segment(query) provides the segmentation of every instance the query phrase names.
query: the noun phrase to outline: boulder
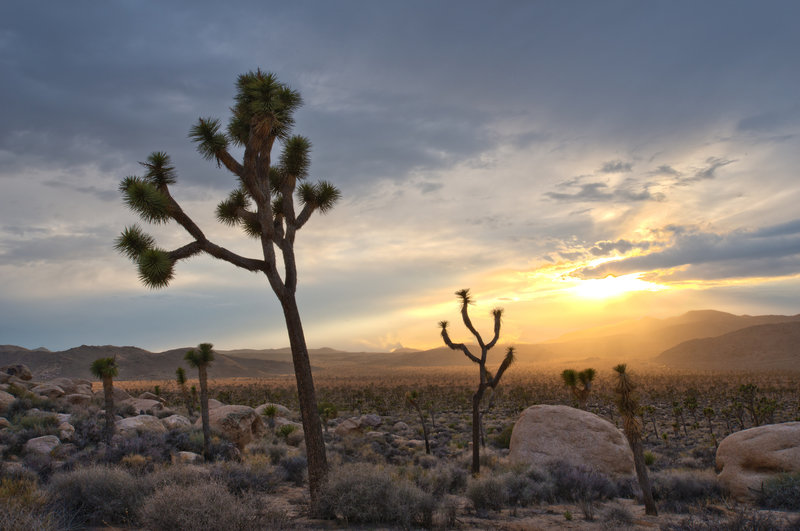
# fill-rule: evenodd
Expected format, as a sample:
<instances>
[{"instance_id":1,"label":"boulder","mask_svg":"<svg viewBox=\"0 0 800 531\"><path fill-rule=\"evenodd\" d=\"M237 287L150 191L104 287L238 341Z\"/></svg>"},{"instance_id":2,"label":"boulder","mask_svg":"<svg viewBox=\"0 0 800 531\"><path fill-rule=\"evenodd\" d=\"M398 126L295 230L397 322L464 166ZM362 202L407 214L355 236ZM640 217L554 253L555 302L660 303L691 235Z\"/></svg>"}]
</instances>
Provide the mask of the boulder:
<instances>
[{"instance_id":1,"label":"boulder","mask_svg":"<svg viewBox=\"0 0 800 531\"><path fill-rule=\"evenodd\" d=\"M115 386L113 389L113 396L115 403L118 403L132 398L132 396L123 389ZM102 387L93 393L94 398L100 400L101 402L104 401L104 391Z\"/></svg>"},{"instance_id":2,"label":"boulder","mask_svg":"<svg viewBox=\"0 0 800 531\"><path fill-rule=\"evenodd\" d=\"M266 434L266 428L260 416L251 407L239 405L224 405L210 410L208 415L212 431L234 443L240 451L250 442ZM202 428L202 419L198 419L194 426Z\"/></svg>"},{"instance_id":3,"label":"boulder","mask_svg":"<svg viewBox=\"0 0 800 531\"><path fill-rule=\"evenodd\" d=\"M16 399L16 397L4 391L0 391L0 413L3 413L7 411L11 405Z\"/></svg>"},{"instance_id":4,"label":"boulder","mask_svg":"<svg viewBox=\"0 0 800 531\"><path fill-rule=\"evenodd\" d=\"M130 398L119 402L118 407L124 408L130 406L139 414L151 414L159 411L163 409L163 404L157 400L137 398Z\"/></svg>"},{"instance_id":5,"label":"boulder","mask_svg":"<svg viewBox=\"0 0 800 531\"><path fill-rule=\"evenodd\" d=\"M52 379L44 383L51 385L57 386L61 388L65 394L72 394L78 392L79 384L69 378L58 378ZM88 390L91 390L90 386ZM84 390L82 388L82 393Z\"/></svg>"},{"instance_id":6,"label":"boulder","mask_svg":"<svg viewBox=\"0 0 800 531\"><path fill-rule=\"evenodd\" d=\"M142 392L137 398L141 399L154 400L158 401L162 403L166 403L166 400L162 397L150 392Z\"/></svg>"},{"instance_id":7,"label":"boulder","mask_svg":"<svg viewBox=\"0 0 800 531\"><path fill-rule=\"evenodd\" d=\"M32 380L32 373L30 369L26 366L22 364L13 364L0 367L0 374L4 374L10 376L18 378L21 380Z\"/></svg>"},{"instance_id":8,"label":"boulder","mask_svg":"<svg viewBox=\"0 0 800 531\"><path fill-rule=\"evenodd\" d=\"M380 416L375 414L365 414L360 417L360 422L361 426L373 427L377 427L382 424L382 420Z\"/></svg>"},{"instance_id":9,"label":"boulder","mask_svg":"<svg viewBox=\"0 0 800 531\"><path fill-rule=\"evenodd\" d=\"M334 431L335 434L341 437L345 437L349 436L358 435L362 433L362 429L359 417L353 417L344 420L337 425Z\"/></svg>"},{"instance_id":10,"label":"boulder","mask_svg":"<svg viewBox=\"0 0 800 531\"><path fill-rule=\"evenodd\" d=\"M116 421L115 425L117 433L124 437L133 437L143 433L166 433L167 429L157 417L149 415L139 415L126 418Z\"/></svg>"},{"instance_id":11,"label":"boulder","mask_svg":"<svg viewBox=\"0 0 800 531\"><path fill-rule=\"evenodd\" d=\"M204 460L202 455L193 452L185 451L181 451L172 456L172 464L201 464Z\"/></svg>"},{"instance_id":12,"label":"boulder","mask_svg":"<svg viewBox=\"0 0 800 531\"><path fill-rule=\"evenodd\" d=\"M4 417L0 417L0 429L5 428L10 426L10 422Z\"/></svg>"},{"instance_id":13,"label":"boulder","mask_svg":"<svg viewBox=\"0 0 800 531\"><path fill-rule=\"evenodd\" d=\"M49 455L53 450L60 445L60 441L58 437L53 435L47 435L29 439L24 446L24 453L29 454Z\"/></svg>"},{"instance_id":14,"label":"boulder","mask_svg":"<svg viewBox=\"0 0 800 531\"><path fill-rule=\"evenodd\" d=\"M61 397L65 395L64 390L59 386L48 383L44 383L36 386L31 389L31 392L43 397L48 398L54 400Z\"/></svg>"},{"instance_id":15,"label":"boulder","mask_svg":"<svg viewBox=\"0 0 800 531\"><path fill-rule=\"evenodd\" d=\"M592 413L562 405L535 405L524 410L514 426L510 441L509 459L513 462L544 466L553 461L564 461L571 465L587 467L610 476L632 476L635 472L632 453L624 434L611 423Z\"/></svg>"},{"instance_id":16,"label":"boulder","mask_svg":"<svg viewBox=\"0 0 800 531\"><path fill-rule=\"evenodd\" d=\"M83 406L87 406L91 404L93 398L91 394L74 393L72 394L68 394L63 397L63 400L72 405Z\"/></svg>"},{"instance_id":17,"label":"boulder","mask_svg":"<svg viewBox=\"0 0 800 531\"><path fill-rule=\"evenodd\" d=\"M70 423L66 422L61 422L58 427L59 431L59 439L65 441L72 440L75 432L75 428Z\"/></svg>"},{"instance_id":18,"label":"boulder","mask_svg":"<svg viewBox=\"0 0 800 531\"><path fill-rule=\"evenodd\" d=\"M160 419L162 423L167 430L177 430L188 429L192 427L192 423L187 417L180 415L175 414L165 418Z\"/></svg>"},{"instance_id":19,"label":"boulder","mask_svg":"<svg viewBox=\"0 0 800 531\"><path fill-rule=\"evenodd\" d=\"M738 500L742 501L753 500L765 481L779 473L800 473L800 422L789 422L785 423L761 426L733 433L721 441L716 453L716 468L719 473L718 479L722 487Z\"/></svg>"},{"instance_id":20,"label":"boulder","mask_svg":"<svg viewBox=\"0 0 800 531\"><path fill-rule=\"evenodd\" d=\"M393 431L398 432L406 432L410 430L410 428L408 424L404 422L401 421L397 421L393 426Z\"/></svg>"},{"instance_id":21,"label":"boulder","mask_svg":"<svg viewBox=\"0 0 800 531\"><path fill-rule=\"evenodd\" d=\"M258 415L264 415L264 410L270 406L274 406L276 411L276 416L288 417L291 415L291 411L286 407L282 405L275 403L265 403L256 407L255 410Z\"/></svg>"},{"instance_id":22,"label":"boulder","mask_svg":"<svg viewBox=\"0 0 800 531\"><path fill-rule=\"evenodd\" d=\"M302 429L302 424L282 417L274 417L274 428L278 429L285 425L293 425L298 429Z\"/></svg>"},{"instance_id":23,"label":"boulder","mask_svg":"<svg viewBox=\"0 0 800 531\"><path fill-rule=\"evenodd\" d=\"M214 399L210 399L209 398L208 403L209 410L217 408L226 405L224 404L218 400Z\"/></svg>"}]
</instances>

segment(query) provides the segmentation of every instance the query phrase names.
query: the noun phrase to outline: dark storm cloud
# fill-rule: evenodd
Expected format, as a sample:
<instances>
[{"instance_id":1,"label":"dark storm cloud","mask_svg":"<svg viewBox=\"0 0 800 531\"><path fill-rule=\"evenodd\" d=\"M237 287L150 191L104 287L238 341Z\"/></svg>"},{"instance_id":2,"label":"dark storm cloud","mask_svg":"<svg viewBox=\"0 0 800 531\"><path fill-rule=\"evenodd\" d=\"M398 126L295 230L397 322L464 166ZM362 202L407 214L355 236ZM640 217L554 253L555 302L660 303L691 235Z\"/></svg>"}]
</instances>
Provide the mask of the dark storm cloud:
<instances>
[{"instance_id":1,"label":"dark storm cloud","mask_svg":"<svg viewBox=\"0 0 800 531\"><path fill-rule=\"evenodd\" d=\"M595 243L589 250L591 254L597 257L606 256L615 252L624 254L634 249L648 249L651 245L649 241L633 242L624 239L620 239L616 241L603 241Z\"/></svg>"},{"instance_id":2,"label":"dark storm cloud","mask_svg":"<svg viewBox=\"0 0 800 531\"><path fill-rule=\"evenodd\" d=\"M800 219L791 222L751 231L737 231L721 234L691 230L674 233L675 237L664 249L644 255L626 258L577 271L574 275L584 278L603 278L608 275L619 275L680 267L687 267L686 271L679 274L683 278L704 279L738 277L759 277L800 272ZM715 267L719 273L713 274Z\"/></svg>"}]
</instances>

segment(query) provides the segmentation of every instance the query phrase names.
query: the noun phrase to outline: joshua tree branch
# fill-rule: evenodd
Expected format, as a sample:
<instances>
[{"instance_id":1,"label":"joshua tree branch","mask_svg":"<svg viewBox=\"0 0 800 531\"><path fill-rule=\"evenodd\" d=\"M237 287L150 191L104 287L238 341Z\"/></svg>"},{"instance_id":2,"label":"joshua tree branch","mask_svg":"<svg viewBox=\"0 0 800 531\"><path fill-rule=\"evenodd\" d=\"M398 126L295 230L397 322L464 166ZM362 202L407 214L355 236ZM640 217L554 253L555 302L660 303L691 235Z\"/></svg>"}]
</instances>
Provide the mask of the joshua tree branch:
<instances>
[{"instance_id":1,"label":"joshua tree branch","mask_svg":"<svg viewBox=\"0 0 800 531\"><path fill-rule=\"evenodd\" d=\"M476 363L480 364L480 359L473 355L469 350L465 344L461 343L453 343L450 338L447 332L446 328L443 328L441 334L444 341L447 346L453 350L460 350L471 360Z\"/></svg>"},{"instance_id":2,"label":"joshua tree branch","mask_svg":"<svg viewBox=\"0 0 800 531\"><path fill-rule=\"evenodd\" d=\"M482 338L478 332L474 327L468 314L468 304L466 300L462 305L461 313L463 321L467 329L475 336L482 351L482 352L486 352L486 346L483 341Z\"/></svg>"}]
</instances>

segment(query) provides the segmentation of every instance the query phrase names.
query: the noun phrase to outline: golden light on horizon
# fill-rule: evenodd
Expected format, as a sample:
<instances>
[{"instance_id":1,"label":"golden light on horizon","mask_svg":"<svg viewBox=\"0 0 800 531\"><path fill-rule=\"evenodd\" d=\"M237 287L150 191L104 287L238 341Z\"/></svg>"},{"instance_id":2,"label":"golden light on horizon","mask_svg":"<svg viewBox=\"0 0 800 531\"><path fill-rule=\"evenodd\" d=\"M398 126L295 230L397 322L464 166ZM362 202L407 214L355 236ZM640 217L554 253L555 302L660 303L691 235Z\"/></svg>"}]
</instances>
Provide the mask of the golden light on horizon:
<instances>
[{"instance_id":1,"label":"golden light on horizon","mask_svg":"<svg viewBox=\"0 0 800 531\"><path fill-rule=\"evenodd\" d=\"M643 280L639 277L644 273L633 273L631 274L617 276L609 275L601 279L594 279L578 280L578 284L568 290L575 295L582 298L599 299L604 299L616 297L632 292L641 291L661 291L669 288L666 286Z\"/></svg>"}]
</instances>

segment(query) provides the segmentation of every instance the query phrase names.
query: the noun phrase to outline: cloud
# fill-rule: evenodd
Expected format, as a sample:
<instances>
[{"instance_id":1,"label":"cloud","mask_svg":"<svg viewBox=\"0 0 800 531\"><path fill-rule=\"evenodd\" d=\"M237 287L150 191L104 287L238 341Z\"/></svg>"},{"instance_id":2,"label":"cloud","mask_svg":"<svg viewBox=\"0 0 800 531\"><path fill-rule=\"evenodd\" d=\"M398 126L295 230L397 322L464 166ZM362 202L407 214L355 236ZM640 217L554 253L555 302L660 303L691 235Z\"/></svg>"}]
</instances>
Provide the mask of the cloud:
<instances>
[{"instance_id":1,"label":"cloud","mask_svg":"<svg viewBox=\"0 0 800 531\"><path fill-rule=\"evenodd\" d=\"M633 168L633 164L629 162L624 162L620 160L613 161L609 161L604 163L598 172L603 173L622 173L631 172Z\"/></svg>"},{"instance_id":2,"label":"cloud","mask_svg":"<svg viewBox=\"0 0 800 531\"><path fill-rule=\"evenodd\" d=\"M654 184L649 182L640 183L634 179L627 179L618 185L612 187L604 182L594 182L580 183L581 177L577 177L561 183L556 187L573 191L563 192L546 192L544 196L555 201L570 202L630 202L653 201L663 201L665 197L661 192L651 193L650 188Z\"/></svg>"},{"instance_id":3,"label":"cloud","mask_svg":"<svg viewBox=\"0 0 800 531\"><path fill-rule=\"evenodd\" d=\"M622 254L627 253L634 249L641 249L645 250L650 248L651 243L647 241L633 242L624 239L620 239L616 241L605 241L597 242L588 250L591 254L598 257L602 256L606 256L615 252Z\"/></svg>"},{"instance_id":4,"label":"cloud","mask_svg":"<svg viewBox=\"0 0 800 531\"><path fill-rule=\"evenodd\" d=\"M651 175L658 176L658 175L678 177L682 175L682 173L671 166L666 164L664 164L653 170L648 173Z\"/></svg>"},{"instance_id":5,"label":"cloud","mask_svg":"<svg viewBox=\"0 0 800 531\"><path fill-rule=\"evenodd\" d=\"M662 249L648 254L624 258L592 267L584 268L572 273L579 278L603 278L609 275L615 276L638 272L657 272L658 276L670 275L684 279L723 279L727 278L776 276L800 272L800 219L755 230L738 230L727 233L706 232L695 229L674 231L674 238L669 242L664 242ZM675 268L681 268L681 274L661 272Z\"/></svg>"},{"instance_id":6,"label":"cloud","mask_svg":"<svg viewBox=\"0 0 800 531\"><path fill-rule=\"evenodd\" d=\"M676 184L680 186L684 186L698 181L715 179L717 175L716 172L718 169L733 163L737 161L713 157L706 158L707 165L699 169L691 176L687 177L677 176Z\"/></svg>"}]
</instances>

